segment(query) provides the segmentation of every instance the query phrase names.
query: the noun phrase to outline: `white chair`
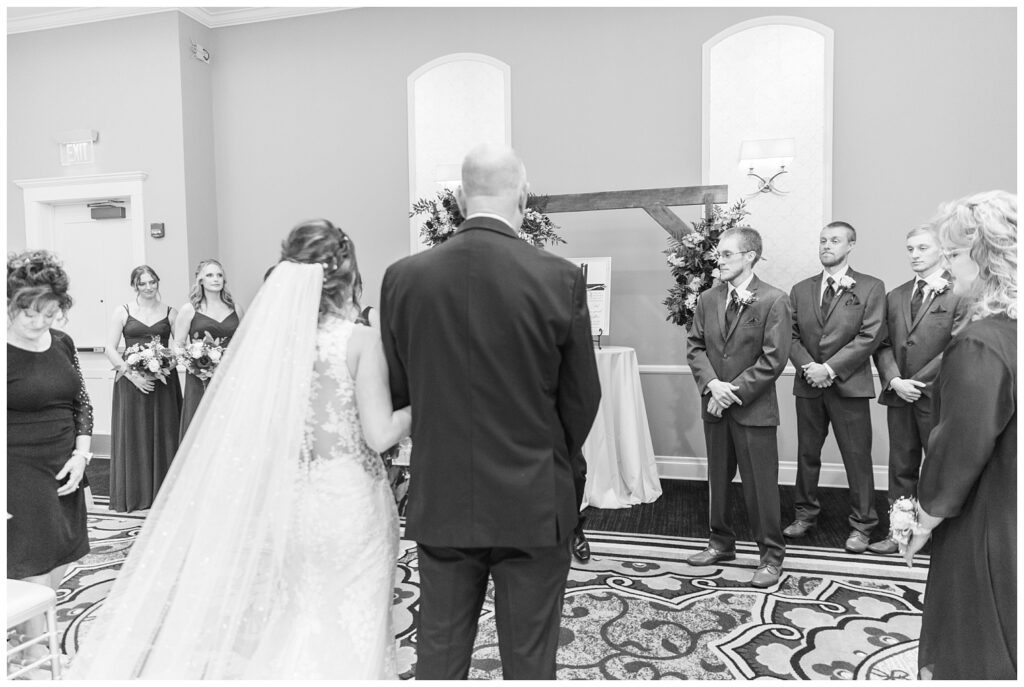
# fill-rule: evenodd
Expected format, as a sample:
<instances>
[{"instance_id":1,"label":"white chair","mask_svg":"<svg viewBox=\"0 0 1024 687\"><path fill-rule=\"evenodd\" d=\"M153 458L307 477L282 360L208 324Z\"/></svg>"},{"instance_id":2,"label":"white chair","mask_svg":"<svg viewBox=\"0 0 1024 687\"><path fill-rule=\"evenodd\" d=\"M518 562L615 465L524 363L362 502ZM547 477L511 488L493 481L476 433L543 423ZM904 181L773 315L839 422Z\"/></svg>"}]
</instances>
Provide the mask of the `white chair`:
<instances>
[{"instance_id":1,"label":"white chair","mask_svg":"<svg viewBox=\"0 0 1024 687\"><path fill-rule=\"evenodd\" d=\"M8 649L7 653L9 670L11 657L31 646L48 641L50 651L49 655L27 664L14 671L7 674L7 679L13 679L41 667L49 660L51 674L54 680L61 678L61 656L58 641L56 614L56 594L53 589L45 585L18 580L7 579L7 630L44 613L47 627L44 633L36 637L26 637L22 643Z\"/></svg>"}]
</instances>

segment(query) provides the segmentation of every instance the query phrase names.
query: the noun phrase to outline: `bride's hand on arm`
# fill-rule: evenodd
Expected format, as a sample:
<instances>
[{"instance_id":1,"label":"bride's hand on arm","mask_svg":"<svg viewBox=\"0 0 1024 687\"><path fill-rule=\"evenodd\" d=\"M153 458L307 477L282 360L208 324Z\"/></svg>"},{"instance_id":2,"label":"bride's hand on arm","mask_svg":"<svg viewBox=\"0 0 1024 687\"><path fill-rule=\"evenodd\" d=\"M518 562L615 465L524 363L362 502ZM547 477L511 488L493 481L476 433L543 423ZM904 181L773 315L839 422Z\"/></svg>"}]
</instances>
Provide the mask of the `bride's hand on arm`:
<instances>
[{"instance_id":1,"label":"bride's hand on arm","mask_svg":"<svg viewBox=\"0 0 1024 687\"><path fill-rule=\"evenodd\" d=\"M394 411L391 399L387 365L379 335L374 329L357 327L350 342L350 355L355 357L356 400L365 441L374 451L383 452L410 434L411 422L411 408L407 407Z\"/></svg>"}]
</instances>

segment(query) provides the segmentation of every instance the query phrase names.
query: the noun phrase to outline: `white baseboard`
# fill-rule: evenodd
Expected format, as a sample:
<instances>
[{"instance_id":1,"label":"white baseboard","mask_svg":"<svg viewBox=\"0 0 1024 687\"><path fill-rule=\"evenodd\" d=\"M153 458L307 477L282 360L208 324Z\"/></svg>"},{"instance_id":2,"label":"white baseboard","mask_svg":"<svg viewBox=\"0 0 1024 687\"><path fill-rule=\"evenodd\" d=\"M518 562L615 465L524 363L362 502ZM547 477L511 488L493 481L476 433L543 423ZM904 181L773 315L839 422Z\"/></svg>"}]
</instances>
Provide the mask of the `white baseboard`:
<instances>
[{"instance_id":1,"label":"white baseboard","mask_svg":"<svg viewBox=\"0 0 1024 687\"><path fill-rule=\"evenodd\" d=\"M663 479L671 479L707 481L707 461L706 457L656 456L659 477ZM844 488L848 486L844 467L841 465L822 463L819 479L819 486ZM797 461L779 461L779 484L795 485ZM888 469L886 465L876 466L874 468L874 484L876 490L886 490L888 483ZM739 475L734 481L740 481Z\"/></svg>"}]
</instances>

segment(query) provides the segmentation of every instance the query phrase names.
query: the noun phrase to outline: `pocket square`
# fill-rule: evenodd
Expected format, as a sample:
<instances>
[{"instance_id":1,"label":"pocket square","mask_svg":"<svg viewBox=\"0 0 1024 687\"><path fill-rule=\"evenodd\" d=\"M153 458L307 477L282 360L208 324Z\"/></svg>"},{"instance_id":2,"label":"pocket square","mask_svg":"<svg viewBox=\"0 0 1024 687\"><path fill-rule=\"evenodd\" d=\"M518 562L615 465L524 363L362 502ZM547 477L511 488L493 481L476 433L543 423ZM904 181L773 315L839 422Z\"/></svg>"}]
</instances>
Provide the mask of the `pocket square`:
<instances>
[{"instance_id":1,"label":"pocket square","mask_svg":"<svg viewBox=\"0 0 1024 687\"><path fill-rule=\"evenodd\" d=\"M844 302L844 306L853 306L860 305L860 301L855 295L851 294Z\"/></svg>"},{"instance_id":2,"label":"pocket square","mask_svg":"<svg viewBox=\"0 0 1024 687\"><path fill-rule=\"evenodd\" d=\"M949 311L939 306L935 306L930 312L930 314L945 314Z\"/></svg>"},{"instance_id":3,"label":"pocket square","mask_svg":"<svg viewBox=\"0 0 1024 687\"><path fill-rule=\"evenodd\" d=\"M761 321L755 318L754 318L742 323L742 326L746 327L749 326L757 326L761 324Z\"/></svg>"}]
</instances>

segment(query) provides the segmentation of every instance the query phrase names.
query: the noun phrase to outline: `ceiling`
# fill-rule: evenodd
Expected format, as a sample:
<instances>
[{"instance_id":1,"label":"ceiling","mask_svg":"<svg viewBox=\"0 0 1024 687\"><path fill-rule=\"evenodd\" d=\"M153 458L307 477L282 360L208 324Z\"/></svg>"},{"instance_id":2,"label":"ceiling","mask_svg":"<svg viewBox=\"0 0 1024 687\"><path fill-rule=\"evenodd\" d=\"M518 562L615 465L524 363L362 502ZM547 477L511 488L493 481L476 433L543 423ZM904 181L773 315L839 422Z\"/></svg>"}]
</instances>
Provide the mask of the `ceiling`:
<instances>
[{"instance_id":1,"label":"ceiling","mask_svg":"<svg viewBox=\"0 0 1024 687\"><path fill-rule=\"evenodd\" d=\"M179 11L209 28L214 28L350 9L345 7L136 7L7 7L7 34L42 30L132 16L170 11Z\"/></svg>"}]
</instances>

